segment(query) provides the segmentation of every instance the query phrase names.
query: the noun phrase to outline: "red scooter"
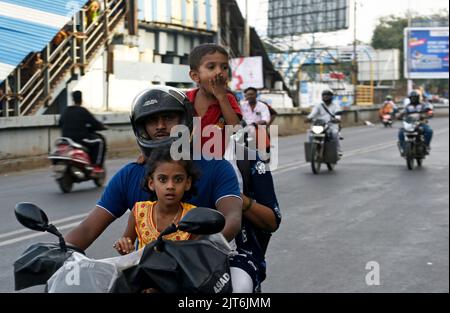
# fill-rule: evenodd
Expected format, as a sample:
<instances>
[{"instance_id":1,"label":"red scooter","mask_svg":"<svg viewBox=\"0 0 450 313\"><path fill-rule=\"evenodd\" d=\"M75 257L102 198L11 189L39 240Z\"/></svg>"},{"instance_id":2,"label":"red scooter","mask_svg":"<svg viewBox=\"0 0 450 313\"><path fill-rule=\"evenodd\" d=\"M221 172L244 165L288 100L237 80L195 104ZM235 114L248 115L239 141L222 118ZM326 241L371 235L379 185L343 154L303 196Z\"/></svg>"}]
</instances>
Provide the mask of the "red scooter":
<instances>
[{"instance_id":1,"label":"red scooter","mask_svg":"<svg viewBox=\"0 0 450 313\"><path fill-rule=\"evenodd\" d=\"M55 140L53 151L48 156L52 163L52 169L55 178L61 190L65 193L69 193L72 189L74 183L79 183L84 181L93 180L96 186L100 187L104 184L106 176L106 170L104 167L100 168L92 163L87 148L66 137L60 137Z\"/></svg>"}]
</instances>

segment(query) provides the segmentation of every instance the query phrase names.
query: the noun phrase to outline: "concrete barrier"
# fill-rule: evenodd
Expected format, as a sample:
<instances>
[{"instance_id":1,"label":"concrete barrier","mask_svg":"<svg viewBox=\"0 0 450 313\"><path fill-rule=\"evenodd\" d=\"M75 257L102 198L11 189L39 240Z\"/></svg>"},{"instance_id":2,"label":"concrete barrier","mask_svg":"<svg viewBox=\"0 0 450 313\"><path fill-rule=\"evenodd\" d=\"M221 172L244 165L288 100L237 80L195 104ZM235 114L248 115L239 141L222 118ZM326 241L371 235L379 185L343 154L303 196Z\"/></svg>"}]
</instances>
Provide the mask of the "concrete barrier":
<instances>
[{"instance_id":1,"label":"concrete barrier","mask_svg":"<svg viewBox=\"0 0 450 313\"><path fill-rule=\"evenodd\" d=\"M47 156L51 149L55 139L60 136L60 131L57 126L59 115L43 115L41 116L0 118L0 174L12 171L31 169L50 165ZM102 132L107 141L107 158L114 158L128 156L137 156L139 151L129 120L129 115L125 113L107 113L94 115L108 126L108 130ZM278 131L280 136L284 136L304 133L310 125L303 122L308 112L302 112L297 107L293 109L278 109L279 114L273 123L279 127ZM348 127L362 125L367 121L378 123L377 111L379 106L371 107L357 107L346 110L342 117L342 127ZM435 116L448 116L449 106L435 106L434 110Z\"/></svg>"}]
</instances>

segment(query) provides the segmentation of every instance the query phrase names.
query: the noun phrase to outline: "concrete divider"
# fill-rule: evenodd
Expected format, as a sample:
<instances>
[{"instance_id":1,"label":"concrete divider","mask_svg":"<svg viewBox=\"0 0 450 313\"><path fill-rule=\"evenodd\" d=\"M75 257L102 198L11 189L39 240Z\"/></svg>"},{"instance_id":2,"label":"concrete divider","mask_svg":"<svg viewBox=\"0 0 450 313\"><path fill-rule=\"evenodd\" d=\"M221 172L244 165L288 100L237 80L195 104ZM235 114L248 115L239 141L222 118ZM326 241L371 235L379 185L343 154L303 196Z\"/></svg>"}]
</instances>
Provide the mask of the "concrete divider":
<instances>
[{"instance_id":1,"label":"concrete divider","mask_svg":"<svg viewBox=\"0 0 450 313\"><path fill-rule=\"evenodd\" d=\"M60 136L60 131L57 126L59 115L44 115L40 116L33 116L0 118L0 173L49 166L50 162L46 159L51 149L55 139ZM103 113L95 116L108 126L108 130L100 132L107 138L107 158L113 158L127 156L138 156L139 152L127 113ZM296 108L294 109L279 109L277 117L273 123L279 127L279 135L284 136L304 133L310 125L303 122L307 114ZM364 125L366 120L376 124L378 120L377 110L379 106L371 107L357 107L346 110L342 117L342 126L347 127L359 125ZM434 110L435 116L448 116L449 106L435 106Z\"/></svg>"}]
</instances>

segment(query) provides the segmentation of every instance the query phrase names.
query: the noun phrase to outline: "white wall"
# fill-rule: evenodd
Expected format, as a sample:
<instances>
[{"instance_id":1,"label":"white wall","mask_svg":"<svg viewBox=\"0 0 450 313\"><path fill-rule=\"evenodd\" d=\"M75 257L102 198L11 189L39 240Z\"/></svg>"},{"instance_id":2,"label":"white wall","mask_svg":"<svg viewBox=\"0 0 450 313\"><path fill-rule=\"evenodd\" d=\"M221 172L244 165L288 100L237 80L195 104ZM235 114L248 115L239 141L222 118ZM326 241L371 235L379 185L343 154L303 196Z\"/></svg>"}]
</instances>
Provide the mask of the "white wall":
<instances>
[{"instance_id":1,"label":"white wall","mask_svg":"<svg viewBox=\"0 0 450 313\"><path fill-rule=\"evenodd\" d=\"M388 49L384 50L374 50L371 54L371 59L365 54L358 55L358 81L370 81L371 79L375 81L390 80L398 80L400 77L400 51L397 49Z\"/></svg>"},{"instance_id":2,"label":"white wall","mask_svg":"<svg viewBox=\"0 0 450 313\"><path fill-rule=\"evenodd\" d=\"M153 51L149 48L140 51L139 47L130 47L122 45L116 45L114 51L114 74L110 75L108 88L109 92L109 100L107 105L106 100L105 65L104 54L100 54L83 77L82 75L79 80L69 84L69 93L74 90L79 90L83 92L83 102L85 107L94 112L102 112L107 110L114 112L129 112L132 101L137 94L144 89L152 87L152 82L160 84L166 84L167 82L180 83L193 83L189 76L189 65L176 64L154 63ZM72 103L70 98L68 103Z\"/></svg>"},{"instance_id":3,"label":"white wall","mask_svg":"<svg viewBox=\"0 0 450 313\"><path fill-rule=\"evenodd\" d=\"M105 86L104 69L104 58L102 53L99 57L93 61L92 65L85 75L81 77L78 81L72 82L68 85L69 95L71 91L78 90L82 91L83 95L83 105L92 111L96 112L100 112L104 110L104 90ZM68 103L71 104L73 100L69 99Z\"/></svg>"}]
</instances>

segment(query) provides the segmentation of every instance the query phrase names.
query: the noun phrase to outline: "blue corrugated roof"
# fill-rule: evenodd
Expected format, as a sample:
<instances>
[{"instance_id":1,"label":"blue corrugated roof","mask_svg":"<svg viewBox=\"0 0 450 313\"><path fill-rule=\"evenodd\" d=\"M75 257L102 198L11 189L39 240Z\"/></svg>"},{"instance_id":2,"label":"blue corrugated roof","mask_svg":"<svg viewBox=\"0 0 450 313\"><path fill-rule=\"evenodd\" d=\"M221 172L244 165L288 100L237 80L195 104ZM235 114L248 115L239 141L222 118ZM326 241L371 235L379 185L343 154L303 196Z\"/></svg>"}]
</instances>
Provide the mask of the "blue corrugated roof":
<instances>
[{"instance_id":1,"label":"blue corrugated roof","mask_svg":"<svg viewBox=\"0 0 450 313\"><path fill-rule=\"evenodd\" d=\"M0 2L3 2L12 4L37 10L49 13L57 14L58 15L65 16L70 13L75 11L74 9L78 8L76 11L79 11L84 4L88 2L88 0L68 0L70 1L64 0L1 0Z\"/></svg>"},{"instance_id":2,"label":"blue corrugated roof","mask_svg":"<svg viewBox=\"0 0 450 313\"><path fill-rule=\"evenodd\" d=\"M20 63L26 55L33 51L41 51L45 46L55 35L59 29L24 21L13 19L2 16L0 16L0 62L12 65L16 65Z\"/></svg>"},{"instance_id":3,"label":"blue corrugated roof","mask_svg":"<svg viewBox=\"0 0 450 313\"><path fill-rule=\"evenodd\" d=\"M43 50L61 28L63 23L69 21L72 15L80 9L88 0L0 0L0 65L4 67L12 66L17 67L30 52L37 52ZM5 73L2 73L4 77L0 77L0 83L5 79Z\"/></svg>"}]
</instances>

